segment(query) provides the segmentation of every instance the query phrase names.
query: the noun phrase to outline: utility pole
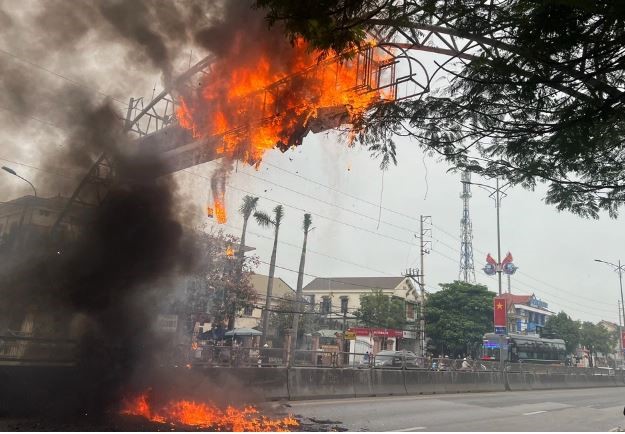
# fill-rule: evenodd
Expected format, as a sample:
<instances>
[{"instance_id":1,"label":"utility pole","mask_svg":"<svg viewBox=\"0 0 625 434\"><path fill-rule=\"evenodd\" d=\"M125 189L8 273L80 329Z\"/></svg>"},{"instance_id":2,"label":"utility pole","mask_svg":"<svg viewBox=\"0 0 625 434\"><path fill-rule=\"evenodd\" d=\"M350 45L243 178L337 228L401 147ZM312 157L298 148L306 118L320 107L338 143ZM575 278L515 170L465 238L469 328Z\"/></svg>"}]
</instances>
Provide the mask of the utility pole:
<instances>
[{"instance_id":1,"label":"utility pole","mask_svg":"<svg viewBox=\"0 0 625 434\"><path fill-rule=\"evenodd\" d=\"M403 276L409 278L419 286L420 290L419 316L419 326L418 331L419 351L421 356L425 357L425 324L424 315L425 311L424 306L424 300L423 295L424 291L422 283L423 276L419 269L411 268L404 272Z\"/></svg>"},{"instance_id":2,"label":"utility pole","mask_svg":"<svg viewBox=\"0 0 625 434\"><path fill-rule=\"evenodd\" d=\"M623 344L623 326L625 326L625 302L623 298L623 289L622 276L624 269L625 265L622 265L620 258L618 261L618 265L610 262L598 259L593 260L613 267L614 271L618 271L619 278L620 296L621 298L619 308L619 323L621 323L621 317L623 320L623 324L619 326L619 340L620 344L621 356L625 359Z\"/></svg>"},{"instance_id":3,"label":"utility pole","mask_svg":"<svg viewBox=\"0 0 625 434\"><path fill-rule=\"evenodd\" d=\"M425 316L425 286L424 259L425 255L430 253L432 240L426 238L431 238L432 229L431 226L431 216L420 215L419 245L420 249L420 269L407 269L403 275L412 279L418 286L420 291L419 316L419 344L421 356L426 357L426 352Z\"/></svg>"},{"instance_id":4,"label":"utility pole","mask_svg":"<svg viewBox=\"0 0 625 434\"><path fill-rule=\"evenodd\" d=\"M617 300L618 305L619 309L618 316L619 314L619 345L620 353L619 357L622 361L625 360L625 355L623 352L623 344L622 335L623 325L622 318L621 301Z\"/></svg>"}]
</instances>

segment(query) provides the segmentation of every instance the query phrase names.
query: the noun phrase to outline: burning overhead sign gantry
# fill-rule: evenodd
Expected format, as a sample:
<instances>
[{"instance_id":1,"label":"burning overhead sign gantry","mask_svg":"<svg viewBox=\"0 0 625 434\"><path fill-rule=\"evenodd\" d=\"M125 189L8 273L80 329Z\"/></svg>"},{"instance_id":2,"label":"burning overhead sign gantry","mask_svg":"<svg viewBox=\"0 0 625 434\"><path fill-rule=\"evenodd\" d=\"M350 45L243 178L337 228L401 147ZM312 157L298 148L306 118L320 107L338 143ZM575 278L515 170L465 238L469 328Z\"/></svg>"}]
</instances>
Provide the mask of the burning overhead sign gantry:
<instances>
[{"instance_id":1,"label":"burning overhead sign gantry","mask_svg":"<svg viewBox=\"0 0 625 434\"><path fill-rule=\"evenodd\" d=\"M341 127L345 127L348 143L358 133L362 119L373 106L419 95L428 91L428 76L421 63L411 57L407 47L397 44L383 44L371 43L353 51L321 60L321 53L310 50L303 41L296 41L292 47L279 58L262 52L247 56L245 60L227 56L213 62L203 60L205 67L187 75L168 96L161 95L160 113L154 108L158 105L153 101L149 111L139 109L140 100L131 101L130 115L133 109L145 115L143 124L134 123L132 130L141 136L135 143L140 153L159 153L165 161L167 170L173 172L219 158L227 162L239 161L258 167L266 151L277 148L283 151L301 145L304 137L310 132L316 133ZM224 191L214 186L222 183L213 181L214 214L220 222L226 221L223 201Z\"/></svg>"}]
</instances>

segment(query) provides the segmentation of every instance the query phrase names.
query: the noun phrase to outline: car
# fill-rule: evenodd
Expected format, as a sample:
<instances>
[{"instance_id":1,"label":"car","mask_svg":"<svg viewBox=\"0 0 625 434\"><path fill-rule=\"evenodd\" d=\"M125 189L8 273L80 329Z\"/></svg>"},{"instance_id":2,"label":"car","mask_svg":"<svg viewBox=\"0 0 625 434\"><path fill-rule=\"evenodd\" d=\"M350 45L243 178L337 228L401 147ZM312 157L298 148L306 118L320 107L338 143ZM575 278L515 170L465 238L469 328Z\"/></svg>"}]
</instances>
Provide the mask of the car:
<instances>
[{"instance_id":1,"label":"car","mask_svg":"<svg viewBox=\"0 0 625 434\"><path fill-rule=\"evenodd\" d=\"M384 350L386 351L381 351L375 355L374 360L374 367L402 367L405 359L405 364L411 366L417 366L417 357L415 353L410 351L400 351Z\"/></svg>"}]
</instances>

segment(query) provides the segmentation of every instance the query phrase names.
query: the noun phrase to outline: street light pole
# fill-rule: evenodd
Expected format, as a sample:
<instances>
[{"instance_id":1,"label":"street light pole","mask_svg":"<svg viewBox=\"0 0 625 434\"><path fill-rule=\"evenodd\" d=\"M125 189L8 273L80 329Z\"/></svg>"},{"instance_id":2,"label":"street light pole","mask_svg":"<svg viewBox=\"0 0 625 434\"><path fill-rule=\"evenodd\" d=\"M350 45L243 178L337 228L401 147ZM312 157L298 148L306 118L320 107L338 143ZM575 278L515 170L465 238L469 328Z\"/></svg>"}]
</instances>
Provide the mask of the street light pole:
<instances>
[{"instance_id":1,"label":"street light pole","mask_svg":"<svg viewBox=\"0 0 625 434\"><path fill-rule=\"evenodd\" d=\"M497 237L498 259L498 264L497 268L498 278L498 291L500 297L502 294L502 276L501 257L500 222L500 203L501 199L500 195L499 180L500 179L496 178L496 183L495 198L496 206L497 228Z\"/></svg>"},{"instance_id":2,"label":"street light pole","mask_svg":"<svg viewBox=\"0 0 625 434\"><path fill-rule=\"evenodd\" d=\"M19 224L19 239L17 244L13 244L13 249L17 249L19 244L23 244L26 238L24 228L24 220L25 220L28 208L28 201L26 200L24 204L24 208L22 214ZM1 169L10 174L19 178L28 183L33 190L35 198L37 197L37 193L35 188L33 184L28 180L20 175L14 170L6 166L2 166ZM31 223L32 221L32 214L31 216Z\"/></svg>"},{"instance_id":3,"label":"street light pole","mask_svg":"<svg viewBox=\"0 0 625 434\"><path fill-rule=\"evenodd\" d=\"M620 323L620 318L623 318L623 322L625 323L625 307L623 293L622 274L624 270L625 265L622 265L620 258L618 261L618 265L610 262L598 259L594 261L606 264L614 268L614 271L618 271L621 301L620 306L621 309L619 313L620 314L619 321ZM623 343L622 334L623 336L623 327L621 324L619 327L620 334L619 335L619 345L621 352L621 357L625 358Z\"/></svg>"},{"instance_id":4,"label":"street light pole","mask_svg":"<svg viewBox=\"0 0 625 434\"><path fill-rule=\"evenodd\" d=\"M36 196L37 198L37 193L35 188L33 184L30 181L16 173L16 171L8 167L4 166L2 166L2 170L3 170L23 180L28 183L33 190L35 198Z\"/></svg>"}]
</instances>

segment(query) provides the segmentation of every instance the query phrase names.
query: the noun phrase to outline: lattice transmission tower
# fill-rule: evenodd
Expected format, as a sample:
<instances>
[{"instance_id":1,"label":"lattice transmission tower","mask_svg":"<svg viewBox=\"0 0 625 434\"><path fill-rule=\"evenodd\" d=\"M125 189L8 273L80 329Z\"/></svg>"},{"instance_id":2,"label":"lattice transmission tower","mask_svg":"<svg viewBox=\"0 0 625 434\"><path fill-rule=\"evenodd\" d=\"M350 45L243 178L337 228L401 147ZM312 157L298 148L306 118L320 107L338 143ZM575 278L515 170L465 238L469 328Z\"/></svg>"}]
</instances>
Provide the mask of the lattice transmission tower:
<instances>
[{"instance_id":1,"label":"lattice transmission tower","mask_svg":"<svg viewBox=\"0 0 625 434\"><path fill-rule=\"evenodd\" d=\"M461 175L462 189L461 197L463 204L463 208L461 222L461 237L460 256L459 279L465 282L476 283L474 264L472 241L473 238L469 207L469 201L471 197L470 185L471 172L465 171Z\"/></svg>"}]
</instances>

